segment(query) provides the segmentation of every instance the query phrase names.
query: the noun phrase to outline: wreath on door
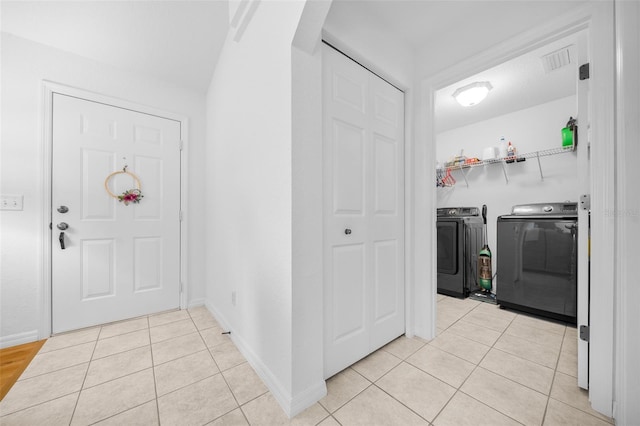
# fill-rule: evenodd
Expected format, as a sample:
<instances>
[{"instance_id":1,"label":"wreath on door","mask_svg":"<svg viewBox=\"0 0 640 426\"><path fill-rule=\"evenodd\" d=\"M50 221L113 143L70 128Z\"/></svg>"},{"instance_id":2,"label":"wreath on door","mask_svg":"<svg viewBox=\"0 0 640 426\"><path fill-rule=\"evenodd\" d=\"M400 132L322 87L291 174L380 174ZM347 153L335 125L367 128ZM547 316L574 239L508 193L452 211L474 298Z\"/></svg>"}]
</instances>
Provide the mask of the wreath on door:
<instances>
[{"instance_id":1,"label":"wreath on door","mask_svg":"<svg viewBox=\"0 0 640 426\"><path fill-rule=\"evenodd\" d=\"M107 176L105 180L104 185L106 191L112 198L117 198L119 202L123 202L126 206L130 203L139 203L144 196L141 190L141 184L139 178L133 173L127 170L126 164L121 171L114 172ZM124 174L128 175L132 177L134 181L135 187L131 189L126 190L120 194L115 194L110 190L109 186L109 182L111 178L120 174Z\"/></svg>"}]
</instances>

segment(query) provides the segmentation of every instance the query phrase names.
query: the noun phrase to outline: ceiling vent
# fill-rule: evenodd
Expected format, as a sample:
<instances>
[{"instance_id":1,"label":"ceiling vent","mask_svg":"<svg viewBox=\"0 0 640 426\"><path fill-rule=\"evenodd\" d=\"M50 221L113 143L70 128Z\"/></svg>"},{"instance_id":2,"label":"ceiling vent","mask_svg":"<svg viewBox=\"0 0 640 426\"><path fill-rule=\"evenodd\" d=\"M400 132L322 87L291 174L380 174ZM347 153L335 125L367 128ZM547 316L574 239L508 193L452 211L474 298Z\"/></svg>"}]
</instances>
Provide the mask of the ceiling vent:
<instances>
[{"instance_id":1,"label":"ceiling vent","mask_svg":"<svg viewBox=\"0 0 640 426\"><path fill-rule=\"evenodd\" d=\"M541 60L546 74L553 71L568 65L571 63L570 47L568 46L553 52L541 57Z\"/></svg>"}]
</instances>

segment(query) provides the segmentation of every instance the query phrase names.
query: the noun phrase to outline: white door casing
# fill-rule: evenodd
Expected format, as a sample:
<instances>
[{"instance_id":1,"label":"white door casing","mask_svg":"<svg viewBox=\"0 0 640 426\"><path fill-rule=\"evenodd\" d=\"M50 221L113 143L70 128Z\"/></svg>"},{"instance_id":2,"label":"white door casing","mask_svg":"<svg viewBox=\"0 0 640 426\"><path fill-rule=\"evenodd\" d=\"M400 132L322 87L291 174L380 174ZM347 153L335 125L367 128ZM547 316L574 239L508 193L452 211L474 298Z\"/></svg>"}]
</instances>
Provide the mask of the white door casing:
<instances>
[{"instance_id":1,"label":"white door casing","mask_svg":"<svg viewBox=\"0 0 640 426\"><path fill-rule=\"evenodd\" d=\"M360 359L402 334L405 328L404 296L404 96L402 92L332 48L323 44L324 212L324 282L325 377L329 377Z\"/></svg>"},{"instance_id":2,"label":"white door casing","mask_svg":"<svg viewBox=\"0 0 640 426\"><path fill-rule=\"evenodd\" d=\"M51 201L52 236L51 241L52 331L56 333L180 307L180 122L126 109L61 94L53 94ZM125 164L139 179L144 197L139 204L124 205L105 191L105 179L114 171L122 170ZM107 182L112 193L117 194L137 186L130 175L118 174ZM64 231L65 250L60 247L59 236ZM62 221L70 227L63 231L56 228ZM68 213L58 212L59 206L67 206Z\"/></svg>"},{"instance_id":3,"label":"white door casing","mask_svg":"<svg viewBox=\"0 0 640 426\"><path fill-rule=\"evenodd\" d=\"M589 126L589 79L579 80L578 76L579 66L588 62L587 34L584 30L577 41L576 51L577 55L576 77L578 142L577 148L578 178L580 195L590 193ZM579 205L578 212L578 236L577 307L577 326L579 331L580 325L589 325L589 211ZM581 339L578 331L577 340L578 359L577 364L578 384L581 388L588 389L589 349L589 343Z\"/></svg>"}]
</instances>

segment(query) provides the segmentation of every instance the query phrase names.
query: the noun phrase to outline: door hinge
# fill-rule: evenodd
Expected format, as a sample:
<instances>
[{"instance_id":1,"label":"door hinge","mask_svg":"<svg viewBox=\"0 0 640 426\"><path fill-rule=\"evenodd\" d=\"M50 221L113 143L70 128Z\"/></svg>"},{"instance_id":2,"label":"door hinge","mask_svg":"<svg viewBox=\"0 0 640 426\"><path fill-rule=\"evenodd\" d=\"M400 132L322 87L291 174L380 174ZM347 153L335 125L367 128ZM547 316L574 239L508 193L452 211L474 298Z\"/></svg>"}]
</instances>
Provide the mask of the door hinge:
<instances>
[{"instance_id":1,"label":"door hinge","mask_svg":"<svg viewBox=\"0 0 640 426\"><path fill-rule=\"evenodd\" d=\"M181 209L179 212L179 221L182 222L183 220L183 212Z\"/></svg>"},{"instance_id":2,"label":"door hinge","mask_svg":"<svg viewBox=\"0 0 640 426\"><path fill-rule=\"evenodd\" d=\"M580 196L580 205L583 210L590 210L591 206L590 194L584 194Z\"/></svg>"},{"instance_id":3,"label":"door hinge","mask_svg":"<svg viewBox=\"0 0 640 426\"><path fill-rule=\"evenodd\" d=\"M579 68L579 79L581 80L585 80L590 78L589 65L589 63L588 63L581 65Z\"/></svg>"},{"instance_id":4,"label":"door hinge","mask_svg":"<svg viewBox=\"0 0 640 426\"><path fill-rule=\"evenodd\" d=\"M580 339L584 341L589 342L590 338L590 330L589 326L583 325L581 325L579 329L579 335Z\"/></svg>"},{"instance_id":5,"label":"door hinge","mask_svg":"<svg viewBox=\"0 0 640 426\"><path fill-rule=\"evenodd\" d=\"M183 149L184 144L182 140L180 140L179 143L179 150L182 151Z\"/></svg>"},{"instance_id":6,"label":"door hinge","mask_svg":"<svg viewBox=\"0 0 640 426\"><path fill-rule=\"evenodd\" d=\"M181 281L179 284L179 292L182 293L183 291L183 284Z\"/></svg>"}]
</instances>

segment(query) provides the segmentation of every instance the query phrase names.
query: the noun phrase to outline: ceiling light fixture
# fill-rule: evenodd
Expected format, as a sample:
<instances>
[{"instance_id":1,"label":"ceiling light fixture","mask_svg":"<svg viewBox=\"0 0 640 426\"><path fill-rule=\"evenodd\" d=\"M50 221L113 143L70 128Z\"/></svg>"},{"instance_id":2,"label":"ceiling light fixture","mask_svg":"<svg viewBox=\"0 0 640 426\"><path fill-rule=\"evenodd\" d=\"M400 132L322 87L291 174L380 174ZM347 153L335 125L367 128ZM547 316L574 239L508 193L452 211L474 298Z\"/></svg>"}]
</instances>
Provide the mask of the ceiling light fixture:
<instances>
[{"instance_id":1,"label":"ceiling light fixture","mask_svg":"<svg viewBox=\"0 0 640 426\"><path fill-rule=\"evenodd\" d=\"M475 82L457 89L453 94L453 96L459 104L465 107L476 105L486 98L487 95L492 88L492 86L489 82L485 81L483 82Z\"/></svg>"}]
</instances>

